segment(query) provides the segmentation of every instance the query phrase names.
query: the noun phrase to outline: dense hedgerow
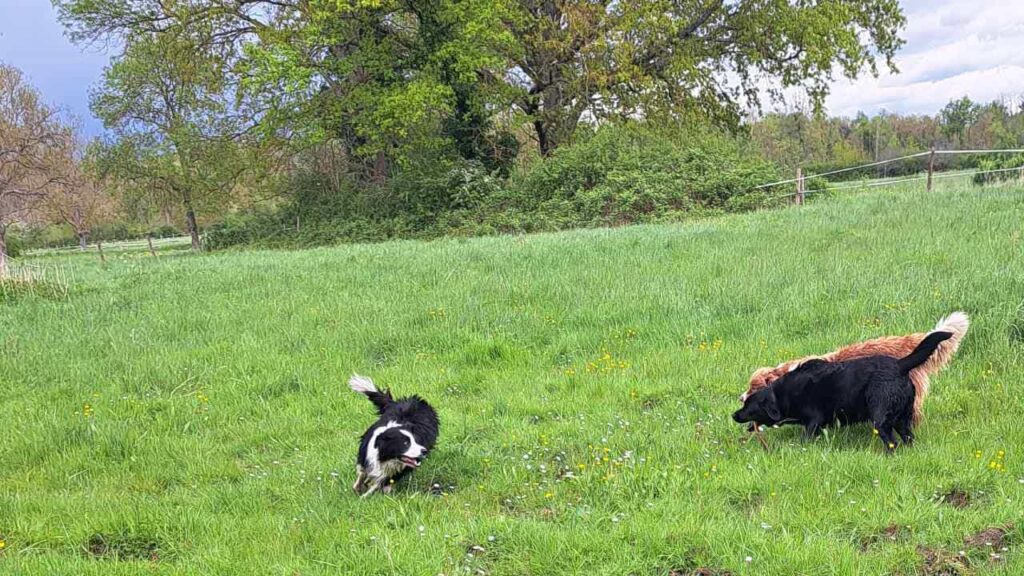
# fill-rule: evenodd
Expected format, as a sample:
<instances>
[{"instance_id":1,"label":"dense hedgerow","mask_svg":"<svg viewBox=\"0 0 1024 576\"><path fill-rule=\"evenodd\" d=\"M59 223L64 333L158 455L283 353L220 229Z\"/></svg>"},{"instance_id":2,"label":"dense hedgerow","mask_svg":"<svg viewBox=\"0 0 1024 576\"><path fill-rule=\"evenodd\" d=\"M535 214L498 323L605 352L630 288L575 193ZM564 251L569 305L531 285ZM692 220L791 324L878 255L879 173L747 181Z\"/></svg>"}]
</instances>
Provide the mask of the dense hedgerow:
<instances>
[{"instance_id":1,"label":"dense hedgerow","mask_svg":"<svg viewBox=\"0 0 1024 576\"><path fill-rule=\"evenodd\" d=\"M331 185L327 175L300 173L290 182L290 200L279 208L234 215L209 230L204 241L210 250L236 246L299 247L350 241L376 241L394 238L429 238L447 235L482 235L683 220L708 214L745 211L773 204L773 192L751 191L752 187L779 177L775 167L755 154L743 139L700 128L661 128L640 124L603 127L580 137L576 143L557 150L551 157L527 163L505 180L478 162L447 158L429 158L403 169L384 186L373 188Z\"/></svg>"}]
</instances>

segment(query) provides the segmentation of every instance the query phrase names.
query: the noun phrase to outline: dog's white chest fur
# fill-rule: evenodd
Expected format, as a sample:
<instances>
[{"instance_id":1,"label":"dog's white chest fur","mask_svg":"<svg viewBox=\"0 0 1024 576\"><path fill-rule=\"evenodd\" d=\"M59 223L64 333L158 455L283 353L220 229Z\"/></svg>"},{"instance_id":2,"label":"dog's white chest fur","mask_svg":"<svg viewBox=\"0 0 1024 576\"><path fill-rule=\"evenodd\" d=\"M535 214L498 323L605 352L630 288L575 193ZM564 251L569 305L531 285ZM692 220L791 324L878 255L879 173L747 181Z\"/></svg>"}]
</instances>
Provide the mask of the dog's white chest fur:
<instances>
[{"instance_id":1,"label":"dog's white chest fur","mask_svg":"<svg viewBox=\"0 0 1024 576\"><path fill-rule=\"evenodd\" d=\"M375 429L372 434L369 440L366 453L367 468L366 472L368 477L379 482L380 479L392 476L401 470L401 462L396 460L391 460L384 462L380 462L379 457L379 452L377 446L377 439L382 433L389 429L399 427L398 423L390 420L388 423Z\"/></svg>"},{"instance_id":2,"label":"dog's white chest fur","mask_svg":"<svg viewBox=\"0 0 1024 576\"><path fill-rule=\"evenodd\" d=\"M397 475L405 466L399 459L393 459L378 463L378 472L375 476L380 482ZM370 474L372 478L374 475Z\"/></svg>"}]
</instances>

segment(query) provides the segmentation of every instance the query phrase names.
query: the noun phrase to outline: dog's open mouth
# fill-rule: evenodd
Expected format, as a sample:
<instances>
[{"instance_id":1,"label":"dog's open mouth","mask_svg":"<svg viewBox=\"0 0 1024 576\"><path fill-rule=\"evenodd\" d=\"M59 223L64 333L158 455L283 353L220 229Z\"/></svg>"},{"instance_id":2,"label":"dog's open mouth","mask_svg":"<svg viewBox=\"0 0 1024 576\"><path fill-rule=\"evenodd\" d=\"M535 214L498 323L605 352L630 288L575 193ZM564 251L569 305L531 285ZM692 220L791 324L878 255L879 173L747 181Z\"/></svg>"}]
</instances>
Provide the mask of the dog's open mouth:
<instances>
[{"instance_id":1,"label":"dog's open mouth","mask_svg":"<svg viewBox=\"0 0 1024 576\"><path fill-rule=\"evenodd\" d=\"M416 459L404 456L400 458L400 461L408 467L415 468L419 466L420 462Z\"/></svg>"}]
</instances>

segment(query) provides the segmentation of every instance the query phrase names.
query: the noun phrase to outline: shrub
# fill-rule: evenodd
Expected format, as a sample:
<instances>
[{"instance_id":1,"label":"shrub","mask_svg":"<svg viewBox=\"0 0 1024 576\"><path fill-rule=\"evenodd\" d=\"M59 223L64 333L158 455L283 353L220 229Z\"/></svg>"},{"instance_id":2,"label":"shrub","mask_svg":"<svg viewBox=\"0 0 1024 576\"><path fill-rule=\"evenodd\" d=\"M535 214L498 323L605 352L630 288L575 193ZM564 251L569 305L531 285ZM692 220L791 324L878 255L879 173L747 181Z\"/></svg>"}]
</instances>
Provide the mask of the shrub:
<instances>
[{"instance_id":1,"label":"shrub","mask_svg":"<svg viewBox=\"0 0 1024 576\"><path fill-rule=\"evenodd\" d=\"M186 233L172 225L164 224L153 229L150 233L154 238L171 238L185 235Z\"/></svg>"},{"instance_id":2,"label":"shrub","mask_svg":"<svg viewBox=\"0 0 1024 576\"><path fill-rule=\"evenodd\" d=\"M518 207L528 212L549 210L566 213L566 220L576 226L606 225L672 219L742 206L747 209L759 207L765 195L750 191L753 186L776 179L777 172L773 165L761 159L741 140L704 129L660 128L637 124L602 127L590 137L572 146L563 148L512 183L513 195ZM739 196L750 196L741 201Z\"/></svg>"},{"instance_id":3,"label":"shrub","mask_svg":"<svg viewBox=\"0 0 1024 576\"><path fill-rule=\"evenodd\" d=\"M6 252L9 257L16 258L22 254L25 248L23 239L20 234L16 231L9 229L7 232L5 237L6 241Z\"/></svg>"},{"instance_id":4,"label":"shrub","mask_svg":"<svg viewBox=\"0 0 1024 576\"><path fill-rule=\"evenodd\" d=\"M973 182L976 185L983 185L1009 181L1019 179L1024 173L1024 155L1014 155L994 158L983 158L979 160L977 166L978 172L973 175ZM1002 171L984 173L985 171L1001 170Z\"/></svg>"}]
</instances>

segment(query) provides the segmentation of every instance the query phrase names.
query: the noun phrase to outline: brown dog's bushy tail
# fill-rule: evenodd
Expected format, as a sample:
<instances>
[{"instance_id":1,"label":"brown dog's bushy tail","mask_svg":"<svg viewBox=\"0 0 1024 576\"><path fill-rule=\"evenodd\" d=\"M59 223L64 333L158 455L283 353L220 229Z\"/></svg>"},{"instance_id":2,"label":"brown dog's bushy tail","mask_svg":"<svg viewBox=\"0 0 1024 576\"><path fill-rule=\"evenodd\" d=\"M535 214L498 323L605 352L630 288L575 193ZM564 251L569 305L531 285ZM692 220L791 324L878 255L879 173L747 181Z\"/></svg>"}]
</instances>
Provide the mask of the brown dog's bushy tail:
<instances>
[{"instance_id":1,"label":"brown dog's bushy tail","mask_svg":"<svg viewBox=\"0 0 1024 576\"><path fill-rule=\"evenodd\" d=\"M938 322L931 334L939 332L947 332L952 335L946 340L940 343L934 352L918 368L929 374L937 373L949 363L967 332L970 323L967 314L961 311L956 311Z\"/></svg>"},{"instance_id":2,"label":"brown dog's bushy tail","mask_svg":"<svg viewBox=\"0 0 1024 576\"><path fill-rule=\"evenodd\" d=\"M349 385L353 391L364 394L375 406L379 414L383 412L387 406L393 402L394 400L389 390L379 391L370 378L364 377L354 373L350 378Z\"/></svg>"},{"instance_id":3,"label":"brown dog's bushy tail","mask_svg":"<svg viewBox=\"0 0 1024 576\"><path fill-rule=\"evenodd\" d=\"M952 333L951 337L941 342L935 350L922 364L911 370L910 377L915 387L914 418L915 425L924 419L923 408L924 402L929 393L930 383L930 375L940 371L949 364L966 334L970 324L967 314L961 311L957 311L939 320L933 332L945 332ZM928 335L921 335L922 341Z\"/></svg>"},{"instance_id":4,"label":"brown dog's bushy tail","mask_svg":"<svg viewBox=\"0 0 1024 576\"><path fill-rule=\"evenodd\" d=\"M924 338L910 354L898 360L899 369L905 374L927 361L936 350L941 343L949 339L954 335L950 332L938 331L933 331Z\"/></svg>"}]
</instances>

